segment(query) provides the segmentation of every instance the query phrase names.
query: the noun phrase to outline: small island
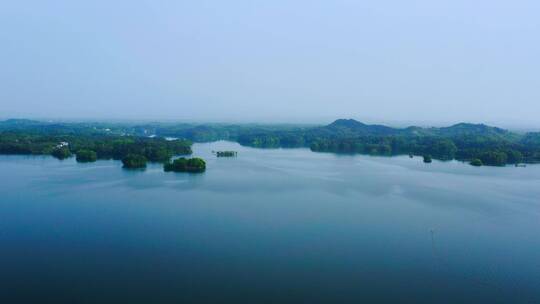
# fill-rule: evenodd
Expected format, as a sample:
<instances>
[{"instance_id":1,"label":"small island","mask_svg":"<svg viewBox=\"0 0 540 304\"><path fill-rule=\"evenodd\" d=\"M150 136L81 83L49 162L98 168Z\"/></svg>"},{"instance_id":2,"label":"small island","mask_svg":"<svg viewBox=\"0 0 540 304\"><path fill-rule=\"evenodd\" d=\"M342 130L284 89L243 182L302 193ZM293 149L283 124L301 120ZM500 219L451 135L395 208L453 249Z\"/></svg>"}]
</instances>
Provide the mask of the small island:
<instances>
[{"instance_id":1,"label":"small island","mask_svg":"<svg viewBox=\"0 0 540 304\"><path fill-rule=\"evenodd\" d=\"M86 149L82 149L76 152L76 161L79 162L85 163L86 162L95 162L97 159L97 155L95 151Z\"/></svg>"},{"instance_id":2,"label":"small island","mask_svg":"<svg viewBox=\"0 0 540 304\"><path fill-rule=\"evenodd\" d=\"M474 159L470 161L470 165L479 167L483 165L482 161L479 159Z\"/></svg>"},{"instance_id":3,"label":"small island","mask_svg":"<svg viewBox=\"0 0 540 304\"><path fill-rule=\"evenodd\" d=\"M51 153L52 156L58 159L62 160L68 158L72 156L72 154L68 147L64 146L60 147L58 147L54 149Z\"/></svg>"},{"instance_id":4,"label":"small island","mask_svg":"<svg viewBox=\"0 0 540 304\"><path fill-rule=\"evenodd\" d=\"M217 157L235 157L237 156L237 152L235 151L217 151L216 154Z\"/></svg>"},{"instance_id":5,"label":"small island","mask_svg":"<svg viewBox=\"0 0 540 304\"><path fill-rule=\"evenodd\" d=\"M123 167L127 169L137 169L146 168L147 159L145 156L137 154L129 154L123 158L122 159Z\"/></svg>"},{"instance_id":6,"label":"small island","mask_svg":"<svg viewBox=\"0 0 540 304\"><path fill-rule=\"evenodd\" d=\"M174 160L173 162L169 162L164 164L164 171L167 172L173 171L174 172L181 172L200 173L206 171L206 164L204 160L196 157L187 159L183 157Z\"/></svg>"}]
</instances>

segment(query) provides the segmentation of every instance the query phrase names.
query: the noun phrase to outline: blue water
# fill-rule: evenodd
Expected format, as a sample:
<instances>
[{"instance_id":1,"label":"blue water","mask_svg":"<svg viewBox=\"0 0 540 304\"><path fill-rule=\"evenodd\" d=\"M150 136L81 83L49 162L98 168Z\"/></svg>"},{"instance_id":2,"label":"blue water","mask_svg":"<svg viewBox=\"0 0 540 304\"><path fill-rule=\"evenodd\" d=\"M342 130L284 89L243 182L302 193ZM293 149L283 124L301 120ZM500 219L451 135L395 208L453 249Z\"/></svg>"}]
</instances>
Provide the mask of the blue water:
<instances>
[{"instance_id":1,"label":"blue water","mask_svg":"<svg viewBox=\"0 0 540 304\"><path fill-rule=\"evenodd\" d=\"M117 160L78 165L73 158L62 161L49 157L0 156L0 303L376 303L540 303L540 165L517 168L474 167L455 161L424 164L421 158L350 156L311 152L307 149L253 149L226 142L193 145L195 154L207 159L207 170L204 174L164 173L160 165L151 165L144 171L125 171ZM215 158L211 150L237 150L238 158Z\"/></svg>"}]
</instances>

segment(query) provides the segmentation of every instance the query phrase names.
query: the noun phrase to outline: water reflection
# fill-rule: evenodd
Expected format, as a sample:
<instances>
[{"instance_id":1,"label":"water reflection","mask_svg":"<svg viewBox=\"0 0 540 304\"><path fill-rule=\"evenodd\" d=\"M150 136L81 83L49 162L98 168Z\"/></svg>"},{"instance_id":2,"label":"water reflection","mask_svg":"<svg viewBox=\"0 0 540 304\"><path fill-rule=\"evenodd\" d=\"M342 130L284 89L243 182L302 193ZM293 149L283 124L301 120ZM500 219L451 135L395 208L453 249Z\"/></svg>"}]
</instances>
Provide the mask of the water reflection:
<instances>
[{"instance_id":1,"label":"water reflection","mask_svg":"<svg viewBox=\"0 0 540 304\"><path fill-rule=\"evenodd\" d=\"M207 159L207 171L202 174L164 172L160 164L151 164L143 171L123 170L120 161L100 161L90 164L77 164L73 158L62 161L46 157L0 156L0 177L3 181L0 205L0 244L4 245L0 253L0 283L13 294L25 294L29 285L42 291L39 298L29 298L27 302L49 300L66 293L66 289L93 295L100 300L121 299L134 303L154 302L156 294L175 302L245 302L247 293L251 302L299 303L334 302L352 303L385 301L396 303L406 299L416 303L485 303L538 302L540 296L536 288L540 283L539 196L540 166L497 168L476 168L457 162L435 162L426 166L420 158L355 156L313 153L307 149L255 149L228 142L194 145L194 155ZM236 158L216 158L211 150L236 150Z\"/></svg>"}]
</instances>

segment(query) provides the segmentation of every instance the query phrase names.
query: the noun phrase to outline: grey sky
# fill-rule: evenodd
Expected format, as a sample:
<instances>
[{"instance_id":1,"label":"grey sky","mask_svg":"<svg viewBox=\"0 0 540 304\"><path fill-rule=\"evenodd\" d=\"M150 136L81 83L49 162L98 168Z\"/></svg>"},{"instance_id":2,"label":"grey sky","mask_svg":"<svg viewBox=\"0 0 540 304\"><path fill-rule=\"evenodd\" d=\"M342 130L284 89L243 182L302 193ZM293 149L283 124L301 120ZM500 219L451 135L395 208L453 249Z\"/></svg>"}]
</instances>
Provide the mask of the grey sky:
<instances>
[{"instance_id":1,"label":"grey sky","mask_svg":"<svg viewBox=\"0 0 540 304\"><path fill-rule=\"evenodd\" d=\"M114 118L137 119L178 119L224 121L268 121L311 122L342 117L351 117L374 122L452 122L463 121L540 126L540 0L497 1L493 0L404 1L284 0L262 1L165 1L161 0L135 1L67 1L19 0L0 3L0 117Z\"/></svg>"}]
</instances>

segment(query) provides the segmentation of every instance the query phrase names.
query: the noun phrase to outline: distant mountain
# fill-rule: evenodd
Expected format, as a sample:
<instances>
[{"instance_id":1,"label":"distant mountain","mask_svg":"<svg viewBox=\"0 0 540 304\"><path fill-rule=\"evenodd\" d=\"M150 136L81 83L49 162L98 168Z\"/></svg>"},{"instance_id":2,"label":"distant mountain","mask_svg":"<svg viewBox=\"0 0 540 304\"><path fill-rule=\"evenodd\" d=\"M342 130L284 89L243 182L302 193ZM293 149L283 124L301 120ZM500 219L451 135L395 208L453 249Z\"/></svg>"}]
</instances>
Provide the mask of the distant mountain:
<instances>
[{"instance_id":1,"label":"distant mountain","mask_svg":"<svg viewBox=\"0 0 540 304\"><path fill-rule=\"evenodd\" d=\"M411 126L404 129L402 134L413 136L433 136L438 129L436 128L424 128L416 126Z\"/></svg>"},{"instance_id":2,"label":"distant mountain","mask_svg":"<svg viewBox=\"0 0 540 304\"><path fill-rule=\"evenodd\" d=\"M357 135L391 135L400 134L401 130L382 125L368 125L360 122L353 119L339 119L326 126L321 128L331 132L356 134Z\"/></svg>"},{"instance_id":3,"label":"distant mountain","mask_svg":"<svg viewBox=\"0 0 540 304\"><path fill-rule=\"evenodd\" d=\"M442 136L450 137L459 136L467 136L471 135L478 136L487 136L506 137L512 133L508 131L500 128L484 125L486 124L484 124L459 123L448 127L438 128L437 133Z\"/></svg>"},{"instance_id":4,"label":"distant mountain","mask_svg":"<svg viewBox=\"0 0 540 304\"><path fill-rule=\"evenodd\" d=\"M168 124L152 123L141 125L96 123L57 123L31 120L27 119L11 119L0 122L0 131L17 131L38 132L56 134L67 133L122 134L132 134L143 136L154 134L158 136L169 136L189 139L198 142L203 142L223 139L250 138L264 138L269 142L281 142L275 138L282 138L285 142L308 143L321 138L355 138L365 136L381 137L392 136L417 137L444 137L452 139L469 140L473 138L480 137L486 140L501 140L531 144L539 142L538 135L532 134L524 138L524 135L511 132L507 130L482 124L460 123L447 127L437 128L433 127L427 128L412 126L405 128L397 128L376 124L366 124L353 119L338 119L328 125L315 127L240 125L230 125L208 124L195 125L182 123L176 124Z\"/></svg>"},{"instance_id":5,"label":"distant mountain","mask_svg":"<svg viewBox=\"0 0 540 304\"><path fill-rule=\"evenodd\" d=\"M33 120L25 119L7 119L9 120L0 121L0 130L18 130L35 127L44 125L46 123L42 122Z\"/></svg>"},{"instance_id":6,"label":"distant mountain","mask_svg":"<svg viewBox=\"0 0 540 304\"><path fill-rule=\"evenodd\" d=\"M394 128L382 125L370 125L351 119L338 119L330 124L316 129L317 132L323 132L329 135L344 137L347 136L389 136L393 135L412 136L433 136L452 137L473 136L494 137L496 138L515 139L520 136L507 130L482 124L461 123L453 125L449 127L435 128L424 128L416 126L412 126L405 128Z\"/></svg>"},{"instance_id":7,"label":"distant mountain","mask_svg":"<svg viewBox=\"0 0 540 304\"><path fill-rule=\"evenodd\" d=\"M27 119L6 119L8 120L0 121L0 126L21 126L36 125L43 124L43 122Z\"/></svg>"},{"instance_id":8,"label":"distant mountain","mask_svg":"<svg viewBox=\"0 0 540 304\"><path fill-rule=\"evenodd\" d=\"M366 124L364 124L360 122L353 119L338 119L325 127L330 128L341 128L358 129L366 127Z\"/></svg>"}]
</instances>

